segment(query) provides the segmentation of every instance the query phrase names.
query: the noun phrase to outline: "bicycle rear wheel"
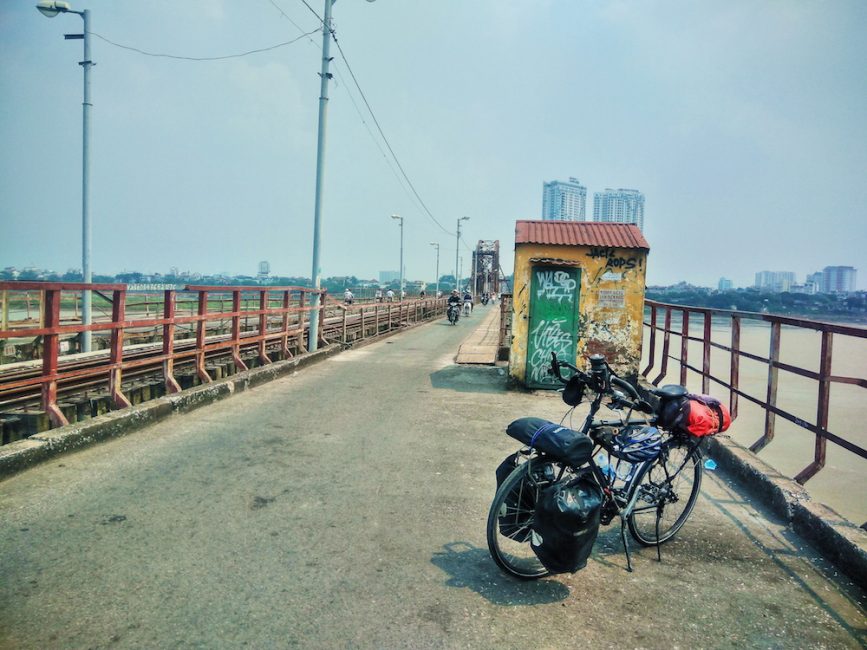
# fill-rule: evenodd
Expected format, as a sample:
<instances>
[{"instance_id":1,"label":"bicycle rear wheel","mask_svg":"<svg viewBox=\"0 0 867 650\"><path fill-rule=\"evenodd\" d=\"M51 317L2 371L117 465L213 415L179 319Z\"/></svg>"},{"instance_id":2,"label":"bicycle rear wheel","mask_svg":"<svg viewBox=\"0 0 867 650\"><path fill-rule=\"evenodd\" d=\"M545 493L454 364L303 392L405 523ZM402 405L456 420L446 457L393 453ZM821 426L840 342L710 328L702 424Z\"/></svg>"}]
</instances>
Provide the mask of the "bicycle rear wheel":
<instances>
[{"instance_id":1,"label":"bicycle rear wheel","mask_svg":"<svg viewBox=\"0 0 867 650\"><path fill-rule=\"evenodd\" d=\"M656 460L649 463L636 474L628 491L628 502L637 494L634 510L627 521L631 536L642 546L651 546L660 544L672 538L686 522L694 507L700 490L703 472L701 453L698 449L686 444L671 446Z\"/></svg>"},{"instance_id":2,"label":"bicycle rear wheel","mask_svg":"<svg viewBox=\"0 0 867 650\"><path fill-rule=\"evenodd\" d=\"M504 572L523 580L534 580L545 576L549 573L535 555L530 545L531 528L536 505L543 488L550 484L550 478L553 472L551 464L532 461L517 466L502 483L496 493L489 512L487 523L487 540L490 553L495 562Z\"/></svg>"}]
</instances>

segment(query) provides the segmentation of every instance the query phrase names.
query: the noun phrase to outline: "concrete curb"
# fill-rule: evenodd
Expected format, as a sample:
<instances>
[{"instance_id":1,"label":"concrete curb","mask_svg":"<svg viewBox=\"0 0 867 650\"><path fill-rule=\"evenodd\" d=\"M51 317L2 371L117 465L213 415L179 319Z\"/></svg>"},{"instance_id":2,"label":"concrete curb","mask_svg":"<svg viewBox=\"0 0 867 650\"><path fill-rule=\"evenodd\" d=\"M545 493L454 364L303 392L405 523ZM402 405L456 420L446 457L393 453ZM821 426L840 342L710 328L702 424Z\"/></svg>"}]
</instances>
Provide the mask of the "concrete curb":
<instances>
[{"instance_id":1,"label":"concrete curb","mask_svg":"<svg viewBox=\"0 0 867 650\"><path fill-rule=\"evenodd\" d=\"M125 435L169 417L175 413L185 413L286 375L340 352L343 347L339 344L333 344L311 353L242 372L225 379L152 400L145 403L109 413L83 422L72 424L35 435L0 447L0 481L39 463L108 439Z\"/></svg>"},{"instance_id":2,"label":"concrete curb","mask_svg":"<svg viewBox=\"0 0 867 650\"><path fill-rule=\"evenodd\" d=\"M796 533L811 543L822 555L835 564L863 589L867 589L867 531L847 520L832 509L814 501L805 488L793 480L782 475L750 451L727 438L713 437L708 442L708 453L725 473L733 478L790 525Z\"/></svg>"}]
</instances>

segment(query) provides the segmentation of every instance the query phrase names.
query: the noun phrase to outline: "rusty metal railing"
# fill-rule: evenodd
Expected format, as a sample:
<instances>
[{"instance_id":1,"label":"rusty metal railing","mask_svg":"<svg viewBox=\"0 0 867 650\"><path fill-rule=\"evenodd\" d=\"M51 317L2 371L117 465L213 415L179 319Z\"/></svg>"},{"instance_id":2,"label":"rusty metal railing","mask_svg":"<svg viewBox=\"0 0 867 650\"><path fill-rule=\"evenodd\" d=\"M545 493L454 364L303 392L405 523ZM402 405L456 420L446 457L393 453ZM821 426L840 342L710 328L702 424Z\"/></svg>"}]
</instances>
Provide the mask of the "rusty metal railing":
<instances>
[{"instance_id":1,"label":"rusty metal railing","mask_svg":"<svg viewBox=\"0 0 867 650\"><path fill-rule=\"evenodd\" d=\"M648 364L641 373L647 378L656 369L658 332L662 332L662 345L658 374L650 381L656 386L668 374L669 359L679 363L680 383L686 385L688 370L701 376L701 392L708 393L711 381L727 390L732 418L737 417L739 399L743 398L765 410L763 435L750 446L751 451L758 452L774 440L776 416L780 417L815 434L813 461L794 477L802 485L825 466L827 441L863 458L867 458L867 450L850 440L828 431L830 388L832 384L846 384L867 388L867 378L835 375L831 372L834 336L850 337L860 341L867 339L867 329L850 326L768 314L674 305L647 300L644 305L650 310L649 321L643 322L649 329ZM815 380L817 405L815 422L809 422L778 407L777 403L780 371ZM782 326L813 330L821 335L818 372L782 362L780 357ZM769 324L770 340L768 356L754 354L741 349L741 326L743 321L761 321ZM750 394L741 388L740 363L743 358L764 364L767 368L767 385L763 395ZM711 339L711 324L714 317L730 320L731 334L729 345ZM723 350L730 357L724 376L715 375L711 368L711 349ZM690 363L689 342L701 344L701 365ZM701 323L701 336L693 335L690 330L691 323ZM676 337L675 348L679 348L679 355L672 354L672 337ZM660 312L664 312L663 324L659 326ZM673 328L673 321L679 320L679 330Z\"/></svg>"},{"instance_id":2,"label":"rusty metal railing","mask_svg":"<svg viewBox=\"0 0 867 650\"><path fill-rule=\"evenodd\" d=\"M128 291L125 284L109 284L0 282L2 321L0 343L25 340L38 342L41 364L16 364L12 370L0 364L0 403L16 395L39 394L40 408L47 414L51 426L62 426L70 421L58 402L58 389L71 391L81 386L107 385L112 408L124 408L131 404L124 392L124 373L158 373L165 393L181 391L176 375L176 366L191 367L202 384L214 381L205 360L228 356L237 371L246 370L251 362L260 365L305 352L314 295L321 294L318 338L321 343L340 342L347 344L441 315L444 301L433 299L346 306L327 300L326 292L303 287L219 286L189 285L182 290L164 290L161 301L145 294ZM83 290L91 290L110 316L95 319L91 325L82 324L76 306ZM62 350L83 331L91 331L107 349L86 354L63 354ZM125 345L125 341L147 336L148 345ZM38 295L38 320L30 302ZM161 306L161 318L152 312Z\"/></svg>"}]
</instances>

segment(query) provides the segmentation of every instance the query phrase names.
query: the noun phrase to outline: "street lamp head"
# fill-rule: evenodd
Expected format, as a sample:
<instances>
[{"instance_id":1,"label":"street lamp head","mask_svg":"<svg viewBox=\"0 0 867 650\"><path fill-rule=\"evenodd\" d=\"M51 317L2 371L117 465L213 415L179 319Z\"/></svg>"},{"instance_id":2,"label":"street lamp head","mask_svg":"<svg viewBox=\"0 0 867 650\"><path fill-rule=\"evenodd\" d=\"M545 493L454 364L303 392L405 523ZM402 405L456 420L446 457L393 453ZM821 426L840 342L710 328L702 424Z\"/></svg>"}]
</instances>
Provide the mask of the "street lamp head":
<instances>
[{"instance_id":1,"label":"street lamp head","mask_svg":"<svg viewBox=\"0 0 867 650\"><path fill-rule=\"evenodd\" d=\"M390 216L392 219L401 220L402 218L401 216L394 214Z\"/></svg>"},{"instance_id":2,"label":"street lamp head","mask_svg":"<svg viewBox=\"0 0 867 650\"><path fill-rule=\"evenodd\" d=\"M71 11L71 7L69 3L61 0L43 0L37 3L36 8L45 16L51 18L55 17L59 13L63 13Z\"/></svg>"},{"instance_id":3,"label":"street lamp head","mask_svg":"<svg viewBox=\"0 0 867 650\"><path fill-rule=\"evenodd\" d=\"M466 221L470 219L469 217L465 216L464 216L459 219L461 221Z\"/></svg>"}]
</instances>

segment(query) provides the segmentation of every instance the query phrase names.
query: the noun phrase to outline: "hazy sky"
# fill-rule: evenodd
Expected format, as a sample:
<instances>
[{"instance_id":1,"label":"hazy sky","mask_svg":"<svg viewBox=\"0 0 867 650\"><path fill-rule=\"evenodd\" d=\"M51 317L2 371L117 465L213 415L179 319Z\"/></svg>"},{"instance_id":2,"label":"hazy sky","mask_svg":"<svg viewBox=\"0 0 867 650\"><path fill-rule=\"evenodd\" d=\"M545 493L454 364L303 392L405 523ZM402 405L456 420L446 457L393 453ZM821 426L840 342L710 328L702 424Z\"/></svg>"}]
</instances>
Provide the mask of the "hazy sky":
<instances>
[{"instance_id":1,"label":"hazy sky","mask_svg":"<svg viewBox=\"0 0 867 650\"><path fill-rule=\"evenodd\" d=\"M340 0L333 8L338 39L381 126L421 198L449 234L464 214L466 243L499 238L505 272L511 272L515 219L540 218L543 181L577 176L587 187L590 212L593 192L609 187L639 188L646 196L645 233L650 245L649 284L682 281L714 286L721 275L748 286L759 270L791 270L803 276L827 265L855 265L860 289L867 287L867 1L601 2L517 0ZM92 37L92 203L94 272L191 270L206 273L254 274L261 259L278 275L310 275L321 34L285 47L232 60L197 62L143 56ZM0 267L80 268L82 43L62 35L81 31L81 18L69 14L48 20L35 10L35 0L0 0ZM390 214L405 216L407 278L434 279L434 241L442 244L441 274L454 268L455 239L433 223L398 179L368 114L363 123L352 101L365 110L335 47L336 72L330 93L323 230L322 274L370 276L398 267L399 229ZM92 32L112 41L151 52L194 57L218 56L262 48L295 38L300 32L275 6L308 32L318 21L300 0L72 0L73 9L92 9ZM308 0L321 16L323 0Z\"/></svg>"}]
</instances>

